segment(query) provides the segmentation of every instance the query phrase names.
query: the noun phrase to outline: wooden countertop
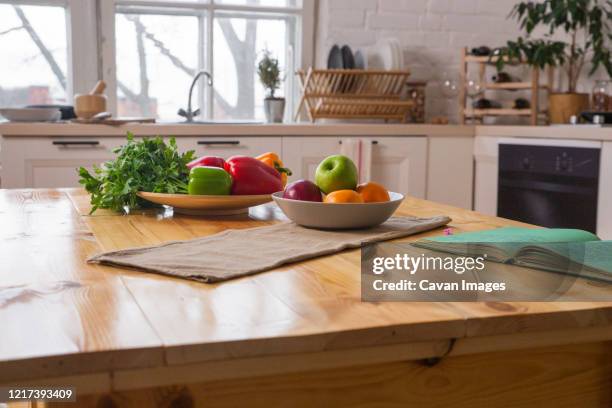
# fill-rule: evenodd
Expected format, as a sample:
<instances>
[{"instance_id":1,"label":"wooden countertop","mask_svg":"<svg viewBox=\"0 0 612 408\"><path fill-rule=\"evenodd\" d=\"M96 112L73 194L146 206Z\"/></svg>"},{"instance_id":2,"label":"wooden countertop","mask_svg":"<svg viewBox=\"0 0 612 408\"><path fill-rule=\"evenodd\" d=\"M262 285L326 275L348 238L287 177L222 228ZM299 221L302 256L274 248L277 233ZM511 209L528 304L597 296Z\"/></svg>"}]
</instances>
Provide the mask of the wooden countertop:
<instances>
[{"instance_id":1,"label":"wooden countertop","mask_svg":"<svg viewBox=\"0 0 612 408\"><path fill-rule=\"evenodd\" d=\"M515 137L612 141L612 127L559 125L547 126L470 125L395 124L375 123L322 123L260 124L187 124L166 123L162 122L153 124L130 124L119 126L112 126L96 124L58 123L20 123L0 122L0 136L8 137L124 137L128 131L138 136L239 136L243 137L256 136L357 136L363 137L379 136L473 137L477 136L494 137Z\"/></svg>"},{"instance_id":2,"label":"wooden countertop","mask_svg":"<svg viewBox=\"0 0 612 408\"><path fill-rule=\"evenodd\" d=\"M282 218L273 205L257 207L248 219L209 220L182 216L172 217L170 212L144 213L124 216L102 211L88 217L88 196L81 190L0 190L0 383L42 382L46 385L67 381L91 392L162 384L165 377L218 379L255 373L283 373L308 368L328 368L363 362L395 361L455 355L612 339L612 302L470 303L361 303L360 298L359 249L279 268L265 273L220 284L211 285L85 263L86 258L101 251L154 244L212 234L228 228L247 228L275 222ZM399 214L420 216L449 215L457 232L487 229L518 223L409 197L399 210ZM440 229L403 240L443 233ZM580 290L589 290L589 283L584 281Z\"/></svg>"},{"instance_id":3,"label":"wooden countertop","mask_svg":"<svg viewBox=\"0 0 612 408\"><path fill-rule=\"evenodd\" d=\"M111 126L100 124L55 123L15 123L5 122L0 124L0 135L7 137L32 136L90 137L95 136L119 136L124 137L127 132L131 132L138 136L204 136L335 136L404 136L408 135L425 136L457 136L474 137L474 126L466 125L395 124L375 123L329 123L255 124L187 124L166 123L162 122L153 124L128 124L120 126Z\"/></svg>"}]
</instances>

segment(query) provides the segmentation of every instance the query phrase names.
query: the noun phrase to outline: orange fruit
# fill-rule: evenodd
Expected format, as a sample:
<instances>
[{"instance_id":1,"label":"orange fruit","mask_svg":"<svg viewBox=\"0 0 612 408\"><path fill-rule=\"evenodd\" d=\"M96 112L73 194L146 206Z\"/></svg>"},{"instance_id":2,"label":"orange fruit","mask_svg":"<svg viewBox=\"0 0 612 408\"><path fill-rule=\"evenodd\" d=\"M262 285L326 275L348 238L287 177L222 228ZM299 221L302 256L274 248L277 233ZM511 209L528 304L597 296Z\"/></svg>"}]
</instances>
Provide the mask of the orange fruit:
<instances>
[{"instance_id":1,"label":"orange fruit","mask_svg":"<svg viewBox=\"0 0 612 408\"><path fill-rule=\"evenodd\" d=\"M325 196L324 203L364 203L362 196L356 192L352 190L337 190Z\"/></svg>"},{"instance_id":2,"label":"orange fruit","mask_svg":"<svg viewBox=\"0 0 612 408\"><path fill-rule=\"evenodd\" d=\"M369 182L358 185L356 191L362 196L364 203L384 202L389 201L390 197L388 192L385 187L377 183L373 182Z\"/></svg>"}]
</instances>

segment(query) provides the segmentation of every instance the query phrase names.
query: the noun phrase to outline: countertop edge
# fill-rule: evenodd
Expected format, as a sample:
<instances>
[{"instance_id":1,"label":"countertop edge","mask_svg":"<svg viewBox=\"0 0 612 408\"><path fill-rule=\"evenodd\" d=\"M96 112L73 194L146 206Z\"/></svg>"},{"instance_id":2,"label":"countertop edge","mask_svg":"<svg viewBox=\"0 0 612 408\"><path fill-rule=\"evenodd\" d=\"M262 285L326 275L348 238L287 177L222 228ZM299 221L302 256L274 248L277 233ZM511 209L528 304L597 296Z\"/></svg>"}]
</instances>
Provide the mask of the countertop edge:
<instances>
[{"instance_id":1,"label":"countertop edge","mask_svg":"<svg viewBox=\"0 0 612 408\"><path fill-rule=\"evenodd\" d=\"M126 132L131 132L138 136L205 136L334 136L432 136L436 135L447 136L463 136L470 137L474 136L474 127L459 125L396 124L351 123L341 124L212 124L196 124L192 125L182 124L128 124L120 126L113 126L96 124L50 123L0 123L0 134L4 137L29 136L60 136L64 137L103 136L125 136Z\"/></svg>"}]
</instances>

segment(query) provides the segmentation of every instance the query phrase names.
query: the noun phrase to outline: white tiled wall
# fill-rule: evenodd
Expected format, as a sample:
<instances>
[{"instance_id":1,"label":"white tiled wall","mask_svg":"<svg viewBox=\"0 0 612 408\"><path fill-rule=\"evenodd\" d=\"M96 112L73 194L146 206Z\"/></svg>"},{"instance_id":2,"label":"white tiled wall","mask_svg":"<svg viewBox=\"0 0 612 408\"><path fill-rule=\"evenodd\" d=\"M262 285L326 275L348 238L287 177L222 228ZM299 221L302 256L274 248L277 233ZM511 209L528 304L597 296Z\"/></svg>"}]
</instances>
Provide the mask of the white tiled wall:
<instances>
[{"instance_id":1,"label":"white tiled wall","mask_svg":"<svg viewBox=\"0 0 612 408\"><path fill-rule=\"evenodd\" d=\"M375 44L379 38L397 37L403 46L405 61L413 74L412 79L429 81L427 91L427 117L449 113L456 117L456 100L448 102L441 94L438 83L444 72L458 74L460 49L464 46L472 47L482 45L493 47L504 45L507 40L516 38L520 34L517 22L506 18L517 0L319 0L316 54L316 63L319 68L325 66L329 48L334 44L348 44L353 48ZM507 92L503 95L489 95L493 98L513 99L521 95ZM589 92L593 84L589 81L583 81L580 91ZM512 72L518 76L526 74L525 69ZM595 76L605 77L603 73Z\"/></svg>"}]
</instances>

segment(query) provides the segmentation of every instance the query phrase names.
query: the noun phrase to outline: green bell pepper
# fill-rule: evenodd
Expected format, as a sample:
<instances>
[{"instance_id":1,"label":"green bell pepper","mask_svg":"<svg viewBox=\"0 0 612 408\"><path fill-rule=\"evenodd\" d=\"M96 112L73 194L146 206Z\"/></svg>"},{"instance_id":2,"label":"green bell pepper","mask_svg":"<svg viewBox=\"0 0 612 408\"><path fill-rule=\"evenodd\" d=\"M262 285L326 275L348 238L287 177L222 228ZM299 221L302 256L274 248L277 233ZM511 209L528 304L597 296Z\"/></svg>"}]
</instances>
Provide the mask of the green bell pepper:
<instances>
[{"instance_id":1,"label":"green bell pepper","mask_svg":"<svg viewBox=\"0 0 612 408\"><path fill-rule=\"evenodd\" d=\"M232 179L229 173L223 169L218 167L202 166L191 168L189 177L188 190L188 194L193 195L230 195L232 184Z\"/></svg>"}]
</instances>

